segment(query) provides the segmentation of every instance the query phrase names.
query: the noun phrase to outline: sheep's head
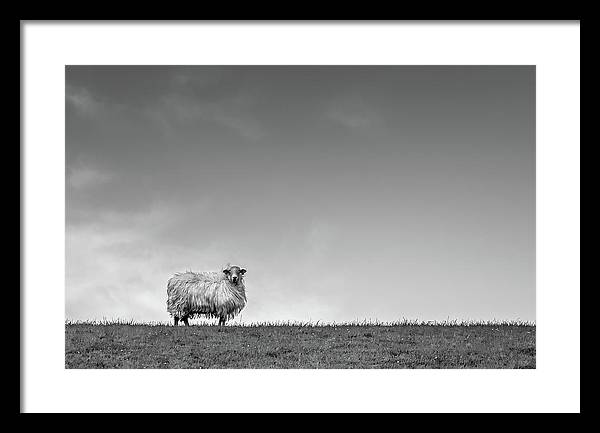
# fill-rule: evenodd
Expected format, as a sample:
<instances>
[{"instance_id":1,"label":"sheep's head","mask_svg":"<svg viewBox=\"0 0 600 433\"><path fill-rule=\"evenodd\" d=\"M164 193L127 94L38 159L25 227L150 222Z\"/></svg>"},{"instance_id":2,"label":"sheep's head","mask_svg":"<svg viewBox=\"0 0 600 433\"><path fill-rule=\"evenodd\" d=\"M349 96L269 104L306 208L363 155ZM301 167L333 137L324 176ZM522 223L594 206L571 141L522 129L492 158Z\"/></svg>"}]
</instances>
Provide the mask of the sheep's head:
<instances>
[{"instance_id":1,"label":"sheep's head","mask_svg":"<svg viewBox=\"0 0 600 433\"><path fill-rule=\"evenodd\" d=\"M242 280L243 276L246 272L246 269L242 268L238 266L232 266L228 265L224 268L223 269L223 273L227 276L228 280L233 284L236 284Z\"/></svg>"}]
</instances>

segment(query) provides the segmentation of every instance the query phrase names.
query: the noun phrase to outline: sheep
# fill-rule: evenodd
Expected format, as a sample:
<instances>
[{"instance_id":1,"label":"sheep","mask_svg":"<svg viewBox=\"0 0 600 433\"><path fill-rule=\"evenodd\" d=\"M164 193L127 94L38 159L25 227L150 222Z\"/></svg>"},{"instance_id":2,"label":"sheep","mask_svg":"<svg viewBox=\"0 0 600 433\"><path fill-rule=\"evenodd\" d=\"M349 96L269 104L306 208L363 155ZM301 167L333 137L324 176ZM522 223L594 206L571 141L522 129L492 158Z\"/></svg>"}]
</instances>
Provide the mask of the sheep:
<instances>
[{"instance_id":1,"label":"sheep","mask_svg":"<svg viewBox=\"0 0 600 433\"><path fill-rule=\"evenodd\" d=\"M219 317L219 326L224 326L226 321L239 313L246 305L245 285L243 279L247 269L227 264L222 271L194 272L189 271L181 273L175 273L167 282L167 311L174 319L174 326L178 325L180 319L189 327L188 319L203 315L210 318Z\"/></svg>"}]
</instances>

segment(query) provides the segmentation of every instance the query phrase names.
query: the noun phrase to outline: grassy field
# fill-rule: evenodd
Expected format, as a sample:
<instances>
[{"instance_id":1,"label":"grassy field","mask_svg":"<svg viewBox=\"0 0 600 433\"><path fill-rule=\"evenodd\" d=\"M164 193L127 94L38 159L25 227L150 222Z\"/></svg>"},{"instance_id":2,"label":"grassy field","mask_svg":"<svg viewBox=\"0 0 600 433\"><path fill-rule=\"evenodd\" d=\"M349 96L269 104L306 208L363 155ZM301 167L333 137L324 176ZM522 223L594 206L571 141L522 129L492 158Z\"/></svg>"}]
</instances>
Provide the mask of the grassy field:
<instances>
[{"instance_id":1,"label":"grassy field","mask_svg":"<svg viewBox=\"0 0 600 433\"><path fill-rule=\"evenodd\" d=\"M215 326L203 326L177 327L161 324L107 323L66 323L65 368L191 368L195 369L220 368L440 368L536 368L535 325L524 323L417 324L404 322L396 324L347 324L343 325L261 324L246 326L230 326L220 329Z\"/></svg>"}]
</instances>

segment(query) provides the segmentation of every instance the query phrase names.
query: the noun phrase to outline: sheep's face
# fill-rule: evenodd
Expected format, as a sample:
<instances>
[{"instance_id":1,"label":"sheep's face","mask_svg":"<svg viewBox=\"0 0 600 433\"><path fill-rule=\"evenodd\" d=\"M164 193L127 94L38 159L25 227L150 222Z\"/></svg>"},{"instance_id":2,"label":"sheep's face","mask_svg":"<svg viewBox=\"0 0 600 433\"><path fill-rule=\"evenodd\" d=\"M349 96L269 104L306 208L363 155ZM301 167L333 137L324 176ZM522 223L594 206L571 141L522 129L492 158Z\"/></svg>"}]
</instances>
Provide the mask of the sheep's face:
<instances>
[{"instance_id":1,"label":"sheep's face","mask_svg":"<svg viewBox=\"0 0 600 433\"><path fill-rule=\"evenodd\" d=\"M237 266L230 266L223 269L223 273L227 276L228 280L233 284L237 284L242 280L243 276L246 272L246 269L241 268Z\"/></svg>"}]
</instances>

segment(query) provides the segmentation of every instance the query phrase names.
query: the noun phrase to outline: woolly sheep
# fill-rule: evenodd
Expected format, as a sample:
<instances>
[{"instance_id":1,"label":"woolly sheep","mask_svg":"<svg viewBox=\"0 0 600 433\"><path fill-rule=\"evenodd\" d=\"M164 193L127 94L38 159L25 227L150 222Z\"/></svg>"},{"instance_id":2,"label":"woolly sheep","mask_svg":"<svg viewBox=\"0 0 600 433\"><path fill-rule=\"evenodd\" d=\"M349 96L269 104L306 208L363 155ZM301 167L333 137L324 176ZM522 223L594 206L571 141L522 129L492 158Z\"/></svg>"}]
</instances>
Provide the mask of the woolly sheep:
<instances>
[{"instance_id":1,"label":"woolly sheep","mask_svg":"<svg viewBox=\"0 0 600 433\"><path fill-rule=\"evenodd\" d=\"M181 319L187 327L189 324L188 319L203 315L210 318L219 317L219 326L224 326L226 321L232 318L242 310L246 303L245 287L243 279L246 270L238 266L231 266L227 264L222 271L194 272L189 271L175 274L167 282L167 311L174 319L176 327Z\"/></svg>"}]
</instances>

